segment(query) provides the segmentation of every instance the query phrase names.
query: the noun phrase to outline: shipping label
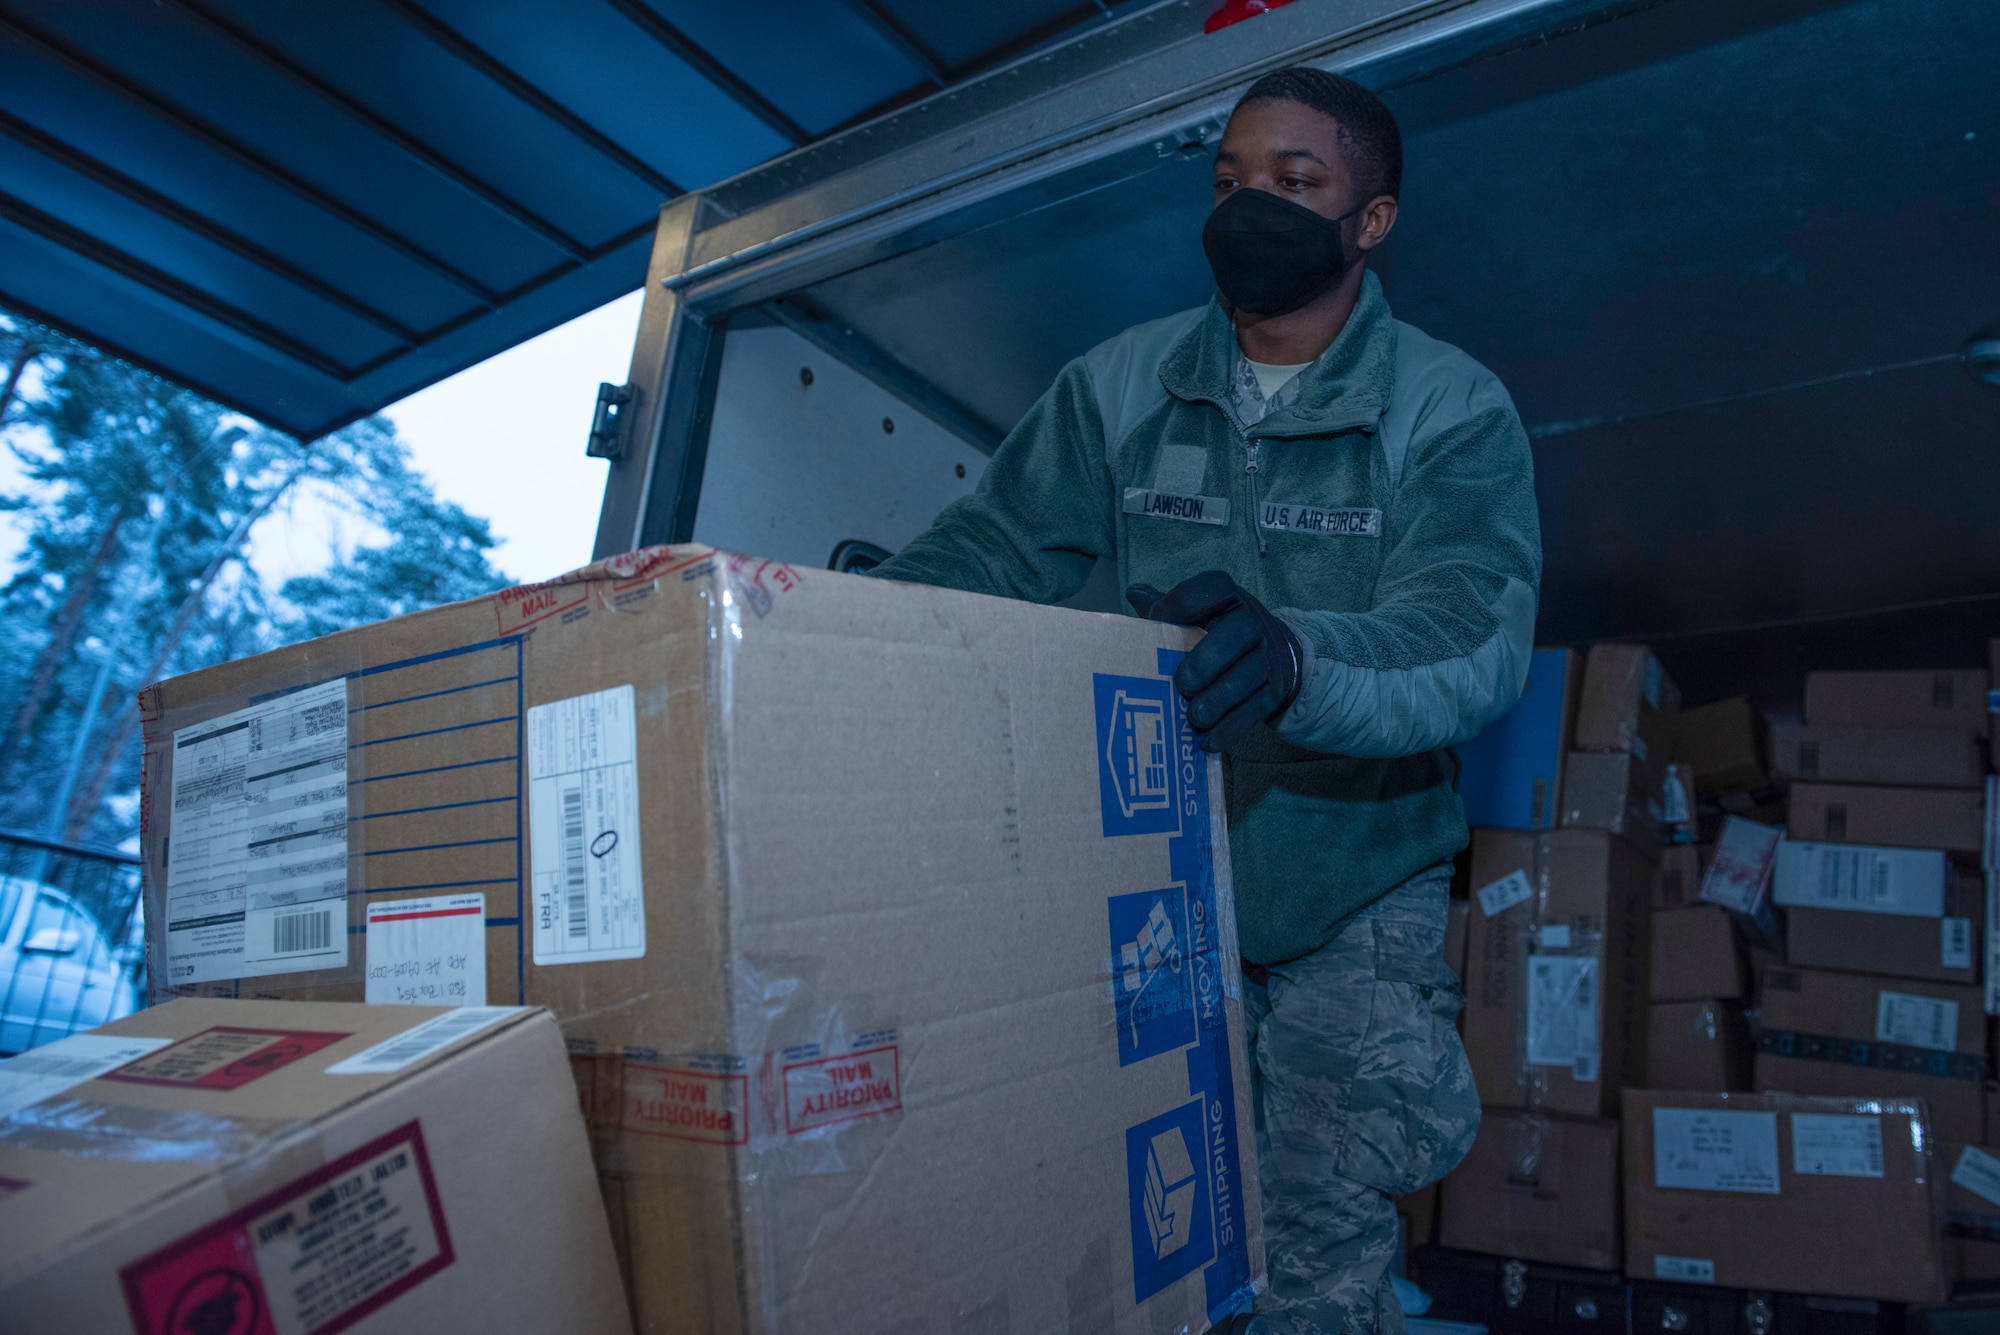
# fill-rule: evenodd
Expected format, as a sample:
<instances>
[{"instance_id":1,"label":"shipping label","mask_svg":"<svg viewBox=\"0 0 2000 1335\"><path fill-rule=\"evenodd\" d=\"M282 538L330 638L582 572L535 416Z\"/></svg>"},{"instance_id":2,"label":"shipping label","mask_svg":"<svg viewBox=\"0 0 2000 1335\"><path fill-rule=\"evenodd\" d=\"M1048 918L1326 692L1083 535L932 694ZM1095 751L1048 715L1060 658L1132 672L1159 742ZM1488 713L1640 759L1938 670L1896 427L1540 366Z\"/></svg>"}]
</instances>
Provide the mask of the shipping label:
<instances>
[{"instance_id":1,"label":"shipping label","mask_svg":"<svg viewBox=\"0 0 2000 1335\"><path fill-rule=\"evenodd\" d=\"M1477 890L1476 896L1485 915L1489 918L1495 917L1509 908L1528 901L1533 897L1533 889L1526 872L1516 870Z\"/></svg>"},{"instance_id":2,"label":"shipping label","mask_svg":"<svg viewBox=\"0 0 2000 1335\"><path fill-rule=\"evenodd\" d=\"M1593 1081L1598 1078L1600 1057L1598 960L1589 957L1537 955L1528 959L1527 1026L1527 1060L1530 1065L1569 1067L1574 1080Z\"/></svg>"},{"instance_id":3,"label":"shipping label","mask_svg":"<svg viewBox=\"0 0 2000 1335\"><path fill-rule=\"evenodd\" d=\"M1879 991L1875 1038L1881 1042L1902 1044L1947 1052L1955 1051L1959 1009L1958 1002L1893 991Z\"/></svg>"},{"instance_id":4,"label":"shipping label","mask_svg":"<svg viewBox=\"0 0 2000 1335\"><path fill-rule=\"evenodd\" d=\"M363 1319L452 1264L453 1248L420 1126L413 1121L121 1270L120 1276L135 1329L141 1335L185 1335L189 1332L225 1332L244 1335L330 1335Z\"/></svg>"},{"instance_id":5,"label":"shipping label","mask_svg":"<svg viewBox=\"0 0 2000 1335\"><path fill-rule=\"evenodd\" d=\"M1158 837L1168 873L1162 888L1107 896L1105 970L1110 983L1104 1060L1174 1091L1154 1112L1126 1130L1124 1144L1133 1301L1142 1304L1198 1273L1211 1323L1247 1305L1254 1273L1241 1191L1241 1163L1228 998L1240 995L1240 967L1230 911L1218 761L1197 749L1171 676L1184 654L1162 649L1153 676L1092 675L1101 823L1106 838Z\"/></svg>"},{"instance_id":6,"label":"shipping label","mask_svg":"<svg viewBox=\"0 0 2000 1335\"><path fill-rule=\"evenodd\" d=\"M1227 525L1231 503L1225 498L1129 487L1123 491L1122 510L1124 514L1177 520L1216 526Z\"/></svg>"},{"instance_id":7,"label":"shipping label","mask_svg":"<svg viewBox=\"0 0 2000 1335\"><path fill-rule=\"evenodd\" d=\"M178 1041L107 1074L104 1078L121 1082L223 1091L234 1090L351 1036L349 1032L273 1030L230 1026L217 1026Z\"/></svg>"},{"instance_id":8,"label":"shipping label","mask_svg":"<svg viewBox=\"0 0 2000 1335\"><path fill-rule=\"evenodd\" d=\"M748 1080L745 1074L707 1072L626 1061L623 1065L619 1123L622 1129L650 1136L720 1145L748 1144Z\"/></svg>"},{"instance_id":9,"label":"shipping label","mask_svg":"<svg viewBox=\"0 0 2000 1335\"><path fill-rule=\"evenodd\" d=\"M787 1132L793 1135L867 1116L897 1111L902 1107L898 1046L886 1045L848 1054L789 1064L783 1070L784 1103Z\"/></svg>"},{"instance_id":10,"label":"shipping label","mask_svg":"<svg viewBox=\"0 0 2000 1335\"><path fill-rule=\"evenodd\" d=\"M426 1020L406 1031L328 1067L327 1074L366 1075L393 1073L428 1058L463 1039L525 1009L518 1006L461 1007Z\"/></svg>"},{"instance_id":11,"label":"shipping label","mask_svg":"<svg viewBox=\"0 0 2000 1335\"><path fill-rule=\"evenodd\" d=\"M69 1036L0 1062L0 1119L78 1085L99 1078L172 1043L168 1038L116 1036L92 1033Z\"/></svg>"},{"instance_id":12,"label":"shipping label","mask_svg":"<svg viewBox=\"0 0 2000 1335\"><path fill-rule=\"evenodd\" d=\"M1950 1177L1952 1183L1996 1206L2000 1206L2000 1159L1983 1148L1968 1145L1963 1148Z\"/></svg>"},{"instance_id":13,"label":"shipping label","mask_svg":"<svg viewBox=\"0 0 2000 1335\"><path fill-rule=\"evenodd\" d=\"M179 984L345 967L348 960L347 919L348 713L346 680L337 678L174 732L164 954L168 983Z\"/></svg>"},{"instance_id":14,"label":"shipping label","mask_svg":"<svg viewBox=\"0 0 2000 1335\"><path fill-rule=\"evenodd\" d=\"M1875 1115L1815 1114L1795 1113L1791 1115L1794 1169L1797 1174L1880 1178L1884 1176L1883 1145L1880 1117Z\"/></svg>"},{"instance_id":15,"label":"shipping label","mask_svg":"<svg viewBox=\"0 0 2000 1335\"><path fill-rule=\"evenodd\" d=\"M534 963L542 966L644 957L646 924L642 883L634 689L629 684L530 708L527 719L529 761Z\"/></svg>"},{"instance_id":16,"label":"shipping label","mask_svg":"<svg viewBox=\"0 0 2000 1335\"><path fill-rule=\"evenodd\" d=\"M481 892L371 903L368 908L365 999L367 1003L448 1006L485 1006L486 1000L485 898Z\"/></svg>"},{"instance_id":17,"label":"shipping label","mask_svg":"<svg viewBox=\"0 0 2000 1335\"><path fill-rule=\"evenodd\" d=\"M1776 1114L1771 1112L1672 1108L1656 1108L1652 1111L1656 1186L1663 1188L1774 1194L1780 1193Z\"/></svg>"},{"instance_id":18,"label":"shipping label","mask_svg":"<svg viewBox=\"0 0 2000 1335\"><path fill-rule=\"evenodd\" d=\"M1785 906L1936 917L1943 913L1947 868L1944 853L1930 850L1876 849L1868 847L1787 840L1778 847L1775 902Z\"/></svg>"}]
</instances>

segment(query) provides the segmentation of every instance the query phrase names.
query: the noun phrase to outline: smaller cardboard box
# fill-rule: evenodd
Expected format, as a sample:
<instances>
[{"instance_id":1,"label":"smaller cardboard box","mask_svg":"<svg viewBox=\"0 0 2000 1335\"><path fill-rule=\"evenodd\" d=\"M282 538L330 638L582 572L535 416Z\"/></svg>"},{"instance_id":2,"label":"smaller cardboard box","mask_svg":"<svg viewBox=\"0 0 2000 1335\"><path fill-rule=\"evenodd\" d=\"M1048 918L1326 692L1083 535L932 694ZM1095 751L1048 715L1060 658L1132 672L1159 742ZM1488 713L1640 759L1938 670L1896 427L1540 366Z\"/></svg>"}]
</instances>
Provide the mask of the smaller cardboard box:
<instances>
[{"instance_id":1,"label":"smaller cardboard box","mask_svg":"<svg viewBox=\"0 0 2000 1335\"><path fill-rule=\"evenodd\" d=\"M1805 687L1805 722L1816 728L1908 729L1954 732L1981 738L1988 734L1987 673L1981 669L1926 671L1808 672Z\"/></svg>"},{"instance_id":2,"label":"smaller cardboard box","mask_svg":"<svg viewBox=\"0 0 2000 1335\"><path fill-rule=\"evenodd\" d=\"M1921 1101L1878 1097L1845 1099L1627 1089L1623 1096L1626 1273L1633 1278L1913 1303L1940 1301L1946 1288L1931 1130Z\"/></svg>"},{"instance_id":3,"label":"smaller cardboard box","mask_svg":"<svg viewBox=\"0 0 2000 1335\"><path fill-rule=\"evenodd\" d=\"M1458 785L1469 826L1516 829L1549 829L1559 824L1562 765L1571 745L1572 730L1583 675L1581 656L1571 649L1539 649L1532 655L1524 691L1507 712L1473 739L1457 748L1460 766Z\"/></svg>"},{"instance_id":4,"label":"smaller cardboard box","mask_svg":"<svg viewBox=\"0 0 2000 1335\"><path fill-rule=\"evenodd\" d=\"M2000 1279L2000 1148L1943 1141L1940 1146L1939 1166L1947 1175L1945 1231L1953 1258L1952 1272L1955 1284L1986 1284Z\"/></svg>"},{"instance_id":5,"label":"smaller cardboard box","mask_svg":"<svg viewBox=\"0 0 2000 1335\"><path fill-rule=\"evenodd\" d=\"M1984 843L1984 792L1982 788L1929 788L1870 785L1796 783L1791 790L1787 831L1789 839L1943 850L1978 856Z\"/></svg>"},{"instance_id":6,"label":"smaller cardboard box","mask_svg":"<svg viewBox=\"0 0 2000 1335\"><path fill-rule=\"evenodd\" d=\"M1581 750L1616 750L1632 752L1656 767L1663 767L1669 760L1673 739L1673 714L1679 709L1679 693L1651 651L1645 645L1602 643L1591 646L1587 657L1573 745Z\"/></svg>"},{"instance_id":7,"label":"smaller cardboard box","mask_svg":"<svg viewBox=\"0 0 2000 1335\"><path fill-rule=\"evenodd\" d=\"M1464 1160L1442 1184L1440 1241L1447 1247L1540 1262L1614 1271L1620 1264L1618 1188L1619 1130L1616 1121L1570 1119L1523 1112L1491 1111L1483 1117L1476 1141Z\"/></svg>"},{"instance_id":8,"label":"smaller cardboard box","mask_svg":"<svg viewBox=\"0 0 2000 1335\"><path fill-rule=\"evenodd\" d=\"M1483 1104L1594 1117L1613 1112L1619 1086L1643 1078L1651 865L1625 841L1602 831L1565 830L1539 835L1524 832L1474 831L1463 1033Z\"/></svg>"},{"instance_id":9,"label":"smaller cardboard box","mask_svg":"<svg viewBox=\"0 0 2000 1335\"><path fill-rule=\"evenodd\" d=\"M1985 751L1976 738L1957 731L1820 728L1790 722L1771 725L1772 769L1784 779L1844 783L1961 787L1981 785L1985 774Z\"/></svg>"},{"instance_id":10,"label":"smaller cardboard box","mask_svg":"<svg viewBox=\"0 0 2000 1335\"><path fill-rule=\"evenodd\" d=\"M1768 965L1763 969L1759 997L1761 1010L1755 1080L1757 1090L1819 1095L1921 1097L1929 1102L1932 1124L1942 1137L1972 1142L1981 1139L1985 1124L1986 1024L1981 989L1950 984Z\"/></svg>"},{"instance_id":11,"label":"smaller cardboard box","mask_svg":"<svg viewBox=\"0 0 2000 1335\"><path fill-rule=\"evenodd\" d=\"M1561 824L1566 828L1606 830L1621 837L1642 851L1649 861L1658 859L1662 847L1660 827L1662 816L1659 775L1634 751L1596 752L1572 751L1565 763Z\"/></svg>"},{"instance_id":12,"label":"smaller cardboard box","mask_svg":"<svg viewBox=\"0 0 2000 1335\"><path fill-rule=\"evenodd\" d=\"M1714 793L1749 790L1763 787L1768 781L1762 761L1760 741L1762 722L1747 696L1740 696L1706 705L1683 709L1673 717L1672 759L1691 768L1698 791Z\"/></svg>"},{"instance_id":13,"label":"smaller cardboard box","mask_svg":"<svg viewBox=\"0 0 2000 1335\"><path fill-rule=\"evenodd\" d=\"M1977 986L1985 937L1985 897L1983 881L1948 873L1938 916L1856 911L1840 908L1791 907L1787 915L1787 962L1799 966L1915 978Z\"/></svg>"},{"instance_id":14,"label":"smaller cardboard box","mask_svg":"<svg viewBox=\"0 0 2000 1335\"><path fill-rule=\"evenodd\" d=\"M1740 1001L1750 994L1750 977L1742 943L1731 912L1712 905L1698 905L1686 908L1654 911L1651 924L1650 1000L1654 1002L1716 1000Z\"/></svg>"},{"instance_id":15,"label":"smaller cardboard box","mask_svg":"<svg viewBox=\"0 0 2000 1335\"><path fill-rule=\"evenodd\" d=\"M1668 844L1663 847L1655 875L1652 905L1656 910L1686 907L1696 903L1713 844Z\"/></svg>"},{"instance_id":16,"label":"smaller cardboard box","mask_svg":"<svg viewBox=\"0 0 2000 1335\"><path fill-rule=\"evenodd\" d=\"M50 1045L0 1066L0 1112L8 1117L0 1155L0 1325L10 1330L132 1332L145 1335L208 1331L299 1334L485 1330L534 1335L624 1335L632 1328L561 1037L547 1010L513 1007L443 1008L185 998Z\"/></svg>"},{"instance_id":17,"label":"smaller cardboard box","mask_svg":"<svg viewBox=\"0 0 2000 1335\"><path fill-rule=\"evenodd\" d=\"M1751 1088L1754 1050L1742 1006L1724 1001L1700 1000L1680 1002L1654 1003L1649 1009L1646 1088L1660 1089L1724 1091L1746 1091Z\"/></svg>"}]
</instances>

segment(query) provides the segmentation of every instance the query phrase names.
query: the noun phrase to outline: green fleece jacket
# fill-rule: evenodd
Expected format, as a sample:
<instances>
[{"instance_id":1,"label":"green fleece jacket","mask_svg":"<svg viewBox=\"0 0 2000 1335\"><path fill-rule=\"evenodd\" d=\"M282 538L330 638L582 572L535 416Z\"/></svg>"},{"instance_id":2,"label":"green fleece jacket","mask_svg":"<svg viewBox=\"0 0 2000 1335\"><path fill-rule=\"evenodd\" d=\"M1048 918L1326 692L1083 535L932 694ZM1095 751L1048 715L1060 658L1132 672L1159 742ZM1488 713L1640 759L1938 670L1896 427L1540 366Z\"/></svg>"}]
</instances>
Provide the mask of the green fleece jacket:
<instances>
[{"instance_id":1,"label":"green fleece jacket","mask_svg":"<svg viewBox=\"0 0 2000 1335\"><path fill-rule=\"evenodd\" d=\"M1226 793L1241 952L1252 963L1275 964L1319 949L1358 911L1410 875L1464 847L1467 834L1451 747L1475 735L1517 699L1529 664L1541 559L1529 440L1498 379L1462 352L1395 320L1372 272L1343 332L1261 419L1245 427L1236 385L1241 357L1230 320L1218 302L1131 329L1071 362L1004 441L974 493L944 510L932 527L874 573L881 576L1049 603L1076 593L1099 558L1116 560L1120 588L1142 582L1164 590L1206 569L1224 569L1296 630L1310 655L1300 696L1273 727L1258 726L1225 761Z\"/></svg>"}]
</instances>

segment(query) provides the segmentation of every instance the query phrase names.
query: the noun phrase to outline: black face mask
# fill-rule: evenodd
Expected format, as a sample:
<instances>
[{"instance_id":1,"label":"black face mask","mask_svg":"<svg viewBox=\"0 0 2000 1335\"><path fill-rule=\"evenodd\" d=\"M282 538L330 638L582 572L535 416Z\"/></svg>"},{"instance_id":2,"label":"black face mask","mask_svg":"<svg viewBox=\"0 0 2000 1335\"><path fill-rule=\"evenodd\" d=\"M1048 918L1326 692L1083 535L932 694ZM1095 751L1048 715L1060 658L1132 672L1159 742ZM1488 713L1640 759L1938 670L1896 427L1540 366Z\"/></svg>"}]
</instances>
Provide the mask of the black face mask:
<instances>
[{"instance_id":1,"label":"black face mask","mask_svg":"<svg viewBox=\"0 0 2000 1335\"><path fill-rule=\"evenodd\" d=\"M1340 225L1361 211L1366 203L1333 220L1275 194L1258 189L1238 188L1213 209L1203 228L1202 243L1220 293L1231 308L1262 316L1282 315L1301 308L1336 285L1350 266Z\"/></svg>"}]
</instances>

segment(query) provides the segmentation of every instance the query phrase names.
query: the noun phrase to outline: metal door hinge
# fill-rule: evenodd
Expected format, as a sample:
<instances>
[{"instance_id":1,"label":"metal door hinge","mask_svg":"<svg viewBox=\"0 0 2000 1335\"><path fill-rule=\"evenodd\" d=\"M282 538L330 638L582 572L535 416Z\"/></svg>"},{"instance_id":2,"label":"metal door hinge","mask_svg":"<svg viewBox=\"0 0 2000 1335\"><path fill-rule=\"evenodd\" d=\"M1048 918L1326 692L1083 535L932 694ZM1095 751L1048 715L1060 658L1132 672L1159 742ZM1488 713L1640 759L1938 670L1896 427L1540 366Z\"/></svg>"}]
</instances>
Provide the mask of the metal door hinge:
<instances>
[{"instance_id":1,"label":"metal door hinge","mask_svg":"<svg viewBox=\"0 0 2000 1335\"><path fill-rule=\"evenodd\" d=\"M624 450L623 423L627 408L635 401L636 393L632 384L616 385L605 382L600 384L586 451L588 458L618 459Z\"/></svg>"}]
</instances>

